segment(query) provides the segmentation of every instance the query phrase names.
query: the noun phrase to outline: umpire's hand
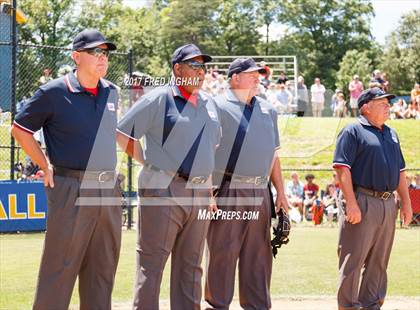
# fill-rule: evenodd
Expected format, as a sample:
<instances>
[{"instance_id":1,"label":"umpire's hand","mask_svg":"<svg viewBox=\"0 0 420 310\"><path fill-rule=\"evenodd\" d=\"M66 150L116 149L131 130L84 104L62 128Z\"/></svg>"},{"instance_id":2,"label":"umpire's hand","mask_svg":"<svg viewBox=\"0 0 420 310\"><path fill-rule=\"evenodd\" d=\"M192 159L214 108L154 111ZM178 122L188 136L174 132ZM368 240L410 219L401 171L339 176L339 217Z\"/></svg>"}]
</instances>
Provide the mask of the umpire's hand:
<instances>
[{"instance_id":1,"label":"umpire's hand","mask_svg":"<svg viewBox=\"0 0 420 310\"><path fill-rule=\"evenodd\" d=\"M357 202L353 203L347 203L346 206L346 219L349 223L354 224L356 224L360 222L361 220L361 213L360 208L357 203Z\"/></svg>"},{"instance_id":2,"label":"umpire's hand","mask_svg":"<svg viewBox=\"0 0 420 310\"><path fill-rule=\"evenodd\" d=\"M413 213L410 201L404 201L406 202L402 202L402 206L400 210L400 218L402 222L403 220L404 225L408 225L411 223L413 215Z\"/></svg>"},{"instance_id":3,"label":"umpire's hand","mask_svg":"<svg viewBox=\"0 0 420 310\"><path fill-rule=\"evenodd\" d=\"M286 214L288 214L288 212L289 206L288 201L285 195L280 195L278 192L277 194L276 202L276 206L275 210L277 214L279 213L281 208L285 211Z\"/></svg>"},{"instance_id":4,"label":"umpire's hand","mask_svg":"<svg viewBox=\"0 0 420 310\"><path fill-rule=\"evenodd\" d=\"M50 186L48 187L54 188L54 174L53 167L50 165L49 164L46 168L42 169L44 173L44 186L46 187Z\"/></svg>"}]
</instances>

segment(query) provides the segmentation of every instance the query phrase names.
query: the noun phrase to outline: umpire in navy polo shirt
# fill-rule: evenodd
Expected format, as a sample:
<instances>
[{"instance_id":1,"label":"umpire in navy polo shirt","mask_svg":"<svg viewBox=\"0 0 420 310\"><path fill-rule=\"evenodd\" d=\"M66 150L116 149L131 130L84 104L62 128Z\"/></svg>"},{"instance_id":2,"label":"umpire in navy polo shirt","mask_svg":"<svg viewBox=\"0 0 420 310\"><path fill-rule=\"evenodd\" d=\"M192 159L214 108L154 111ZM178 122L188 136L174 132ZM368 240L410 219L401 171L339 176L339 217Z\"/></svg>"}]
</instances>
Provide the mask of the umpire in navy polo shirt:
<instances>
[{"instance_id":1,"label":"umpire in navy polo shirt","mask_svg":"<svg viewBox=\"0 0 420 310\"><path fill-rule=\"evenodd\" d=\"M340 277L338 293L338 301L339 309L379 309L384 302L387 286L387 275L386 271L393 242L398 208L393 194L396 190L402 202L400 217L405 224L410 224L412 212L405 175L405 164L396 132L384 124L389 118L390 105L388 100L396 97L378 88L372 88L363 92L358 100L358 105L361 115L357 123L351 124L344 128L338 136L333 165L337 172L341 189L346 202L345 207L341 206L339 245L338 249ZM359 283L362 268L364 268L361 283Z\"/></svg>"},{"instance_id":2,"label":"umpire in navy polo shirt","mask_svg":"<svg viewBox=\"0 0 420 310\"><path fill-rule=\"evenodd\" d=\"M273 105L257 96L258 90L260 69L252 58L238 58L230 64L228 74L230 87L225 94L217 96L215 99L219 112L222 129L222 136L220 145L216 152L216 170L212 181L219 186L217 197L217 207L222 211L240 214L239 218L228 220L221 218L211 222L207 239L209 251L205 294L205 298L209 305L208 309L228 309L233 298L236 266L238 265L239 277L239 298L241 306L245 309L271 309L270 288L272 265L272 254L270 230L271 224L271 199L268 187L269 177L277 190L276 212L282 208L288 213L288 204L284 191L280 161L277 151L280 146L279 134L277 124L277 113ZM242 217L250 212L258 212L258 218L251 220Z\"/></svg>"},{"instance_id":3,"label":"umpire in navy polo shirt","mask_svg":"<svg viewBox=\"0 0 420 310\"><path fill-rule=\"evenodd\" d=\"M200 90L204 80L205 70L205 63L211 61L211 57L202 53L196 45L188 44L177 48L172 57L174 83L157 88L143 96L128 112L119 123L117 138L119 145L131 156L143 165L139 178L139 211L137 251L137 271L135 283L134 309L158 309L160 286L165 265L171 253L170 302L173 310L200 309L201 295L201 279L202 275L201 262L205 238L210 220L199 220L198 215L201 210L205 211L209 208L211 195L211 174L213 170L215 150L220 138L220 127L216 107L212 99ZM144 136L144 152L138 140Z\"/></svg>"},{"instance_id":4,"label":"umpire in navy polo shirt","mask_svg":"<svg viewBox=\"0 0 420 310\"><path fill-rule=\"evenodd\" d=\"M121 199L115 186L116 146L115 136L117 121L116 113L118 100L118 94L115 86L103 78L107 73L109 51L117 49L114 44L106 40L102 34L96 30L84 30L74 38L72 57L77 69L63 77L51 81L41 86L29 100L15 118L11 133L34 162L43 170L48 204L47 230L33 309L46 309L63 310L68 308L76 278L79 277L80 309L111 309L111 297L119 255L121 235ZM42 151L32 134L42 127L47 147L48 158Z\"/></svg>"}]
</instances>

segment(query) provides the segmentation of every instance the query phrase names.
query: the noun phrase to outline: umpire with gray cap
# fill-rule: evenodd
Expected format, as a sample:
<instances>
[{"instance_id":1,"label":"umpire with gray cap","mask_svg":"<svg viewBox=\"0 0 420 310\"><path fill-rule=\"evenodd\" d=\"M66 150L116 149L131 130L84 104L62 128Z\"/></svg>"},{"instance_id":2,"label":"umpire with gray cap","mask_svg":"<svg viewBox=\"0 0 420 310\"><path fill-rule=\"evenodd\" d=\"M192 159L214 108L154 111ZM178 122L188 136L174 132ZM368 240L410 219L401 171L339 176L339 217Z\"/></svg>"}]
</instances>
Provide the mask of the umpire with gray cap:
<instances>
[{"instance_id":1,"label":"umpire with gray cap","mask_svg":"<svg viewBox=\"0 0 420 310\"><path fill-rule=\"evenodd\" d=\"M337 298L339 309L379 309L384 302L387 286L387 275L386 271L393 243L398 208L395 199L393 191L397 191L402 203L400 218L406 224L410 223L412 216L412 212L405 175L405 163L396 132L384 123L389 119L390 99L396 97L378 88L372 88L363 92L357 101L361 114L357 123L351 124L344 128L338 136L334 157L333 166L337 172L341 189L346 202L345 207L341 206L339 244L338 250L340 278ZM360 284L361 268L364 268Z\"/></svg>"},{"instance_id":2,"label":"umpire with gray cap","mask_svg":"<svg viewBox=\"0 0 420 310\"><path fill-rule=\"evenodd\" d=\"M175 49L172 60L174 78L170 85L159 87L144 95L123 118L119 124L117 137L119 145L131 156L143 165L139 178L139 206L138 237L136 250L137 260L137 268L134 289L134 309L144 309L151 310L159 308L159 294L163 271L168 258L171 253L170 305L172 310L200 309L202 292L201 281L202 274L201 261L209 220L198 220L200 210L207 211L210 204L212 180L211 175L214 168L214 153L220 138L220 126L216 107L212 99L200 90L204 80L205 63L210 61L211 57L202 53L196 45L188 44ZM138 140L144 136L144 152Z\"/></svg>"},{"instance_id":3,"label":"umpire with gray cap","mask_svg":"<svg viewBox=\"0 0 420 310\"><path fill-rule=\"evenodd\" d=\"M109 51L117 49L114 44L106 40L98 30L84 30L74 38L72 57L76 65L76 70L62 77L42 85L28 101L16 116L11 132L24 150L43 171L48 205L47 228L33 309L47 310L67 310L75 282L79 277L80 309L111 309L111 296L119 255L121 235L121 198L116 186L115 178L116 156L116 143L115 134L117 122L116 114L118 99L117 89L114 85L103 78L107 72ZM43 127L48 157L41 150L32 134Z\"/></svg>"},{"instance_id":4,"label":"umpire with gray cap","mask_svg":"<svg viewBox=\"0 0 420 310\"><path fill-rule=\"evenodd\" d=\"M270 232L271 222L271 199L268 187L269 177L277 190L276 212L282 208L288 212L288 204L284 193L280 162L277 152L280 145L277 123L277 112L271 104L257 96L260 69L252 58L238 58L230 64L228 72L230 87L225 95L221 95L215 98L219 111L222 129L222 136L220 145L216 152L216 171L213 178L214 183L218 185L217 203L218 211L239 215L232 220L220 218L211 222L207 239L209 253L205 292L205 298L209 305L209 309L228 309L233 297L236 266L238 262L239 276L239 297L241 306L245 309L271 309L270 288L272 265L272 256ZM257 219L251 220L245 214L257 212Z\"/></svg>"}]
</instances>

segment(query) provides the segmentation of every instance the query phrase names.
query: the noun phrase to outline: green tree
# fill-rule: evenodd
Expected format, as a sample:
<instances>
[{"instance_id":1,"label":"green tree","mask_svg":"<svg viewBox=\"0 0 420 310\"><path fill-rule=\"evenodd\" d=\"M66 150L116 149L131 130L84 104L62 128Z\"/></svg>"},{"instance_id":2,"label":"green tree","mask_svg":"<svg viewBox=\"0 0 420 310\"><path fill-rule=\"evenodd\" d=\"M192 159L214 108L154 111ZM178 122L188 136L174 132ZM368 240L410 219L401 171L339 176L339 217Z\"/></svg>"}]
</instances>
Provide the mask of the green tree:
<instances>
[{"instance_id":1,"label":"green tree","mask_svg":"<svg viewBox=\"0 0 420 310\"><path fill-rule=\"evenodd\" d=\"M257 46L260 40L261 35L258 32L258 26L255 2L251 0L222 0L218 10L219 12L217 20L218 30L213 39L218 44L212 48L212 52L223 55L252 55L256 54Z\"/></svg>"},{"instance_id":2,"label":"green tree","mask_svg":"<svg viewBox=\"0 0 420 310\"><path fill-rule=\"evenodd\" d=\"M403 16L402 15L398 28L387 37L386 44L386 48L380 66L381 69L388 74L389 79L393 92L403 95L407 94L411 89L416 81L420 81L420 10L415 10Z\"/></svg>"},{"instance_id":3,"label":"green tree","mask_svg":"<svg viewBox=\"0 0 420 310\"><path fill-rule=\"evenodd\" d=\"M262 44L265 52L265 55L269 55L270 47L269 41L270 35L270 27L273 23L277 21L277 17L280 11L280 7L277 1L273 0L261 0L258 7L257 12L257 16L259 23L265 27L265 42L266 43Z\"/></svg>"},{"instance_id":4,"label":"green tree","mask_svg":"<svg viewBox=\"0 0 420 310\"><path fill-rule=\"evenodd\" d=\"M340 67L337 76L336 87L342 90L348 96L349 92L348 89L348 85L352 78L355 74L359 75L360 81L364 84L366 88L370 79L370 75L373 70L372 64L367 51L361 52L354 50L347 51L339 65Z\"/></svg>"},{"instance_id":5,"label":"green tree","mask_svg":"<svg viewBox=\"0 0 420 310\"><path fill-rule=\"evenodd\" d=\"M177 47L187 43L193 43L201 47L206 52L208 52L216 47L217 44L214 39L217 29L216 15L219 1L205 0L178 0L176 1L170 1L168 6L162 9L160 13L161 21L161 26L158 32L161 39L162 58L169 60L172 53Z\"/></svg>"},{"instance_id":6,"label":"green tree","mask_svg":"<svg viewBox=\"0 0 420 310\"><path fill-rule=\"evenodd\" d=\"M297 45L293 48L300 51L301 55L307 55L308 61L303 64L309 64L309 67L303 66L301 62L299 64L302 69L305 76L311 80L316 76L321 77L328 88L333 88L335 83L335 77L339 68L339 64L347 50L355 49L362 50L371 48L370 19L373 15L373 9L372 4L362 0L345 0L341 1L323 0L302 0L292 1L283 1L279 4L281 8L279 16L279 21L289 27L289 32L279 43L279 50L284 49L284 44L280 44L282 40L291 41Z\"/></svg>"},{"instance_id":7,"label":"green tree","mask_svg":"<svg viewBox=\"0 0 420 310\"><path fill-rule=\"evenodd\" d=\"M135 9L123 5L122 0L105 0L99 1L89 0L82 3L81 11L86 12L81 19L74 19L74 34L86 28L94 28L98 29L110 40L116 43L119 52L124 52L133 51L134 61L134 71L139 71L146 72L150 74L161 74L162 65L156 67L156 63L161 60L161 64L165 63L161 58L160 39L157 29L160 29L160 15L158 10L158 6L164 6L164 3L157 3L147 7L142 7ZM127 58L115 55L111 55L111 64L115 65L111 73L116 74L115 69L121 75L127 72Z\"/></svg>"},{"instance_id":8,"label":"green tree","mask_svg":"<svg viewBox=\"0 0 420 310\"><path fill-rule=\"evenodd\" d=\"M69 0L23 0L18 2L19 6L28 18L27 23L19 26L18 31L18 43L50 45L57 46L66 46L71 42L70 39L71 28L67 26L72 17L74 6L73 1ZM29 97L40 84L39 80L43 73L43 70L48 68L52 70L52 75L55 77L60 66L69 62L70 60L68 53L58 49L50 48L37 48L22 45L18 47L17 62L17 97L20 101L24 96Z\"/></svg>"},{"instance_id":9,"label":"green tree","mask_svg":"<svg viewBox=\"0 0 420 310\"><path fill-rule=\"evenodd\" d=\"M71 33L71 29L67 27L74 11L74 2L70 0L23 0L19 2L19 8L23 10L28 18L28 22L22 26L20 28L19 38L20 42L59 46L66 45L69 43L69 34Z\"/></svg>"}]
</instances>

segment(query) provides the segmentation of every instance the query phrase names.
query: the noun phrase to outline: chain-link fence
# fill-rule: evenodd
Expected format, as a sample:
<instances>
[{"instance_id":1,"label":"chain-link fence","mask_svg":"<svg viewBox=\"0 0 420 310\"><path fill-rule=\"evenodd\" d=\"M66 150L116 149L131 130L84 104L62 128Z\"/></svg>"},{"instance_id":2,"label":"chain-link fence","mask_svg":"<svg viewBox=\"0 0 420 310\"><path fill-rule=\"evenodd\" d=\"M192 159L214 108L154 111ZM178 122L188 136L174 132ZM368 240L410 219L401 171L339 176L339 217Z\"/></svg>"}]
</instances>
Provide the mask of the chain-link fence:
<instances>
[{"instance_id":1,"label":"chain-link fence","mask_svg":"<svg viewBox=\"0 0 420 310\"><path fill-rule=\"evenodd\" d=\"M27 99L31 97L39 86L53 79L64 75L71 71L74 66L71 56L71 49L61 47L26 44L18 44L16 56L16 81L13 86L7 83L11 79L2 79L2 85L1 106L2 112L0 118L0 155L1 159L0 170L0 179L9 179L11 175L12 163L16 166L14 176L19 172L19 166L25 163L25 155L19 147L12 144L9 129L14 117L13 112L19 112ZM131 72L131 53L111 53L109 60L109 66L108 73L106 78L120 87L125 76ZM0 45L0 53L2 61L12 62L9 56L12 43L3 42ZM126 107L130 104L128 95L123 95L127 92L122 92L121 105ZM5 91L11 87L15 87L15 102L12 102L11 94ZM15 103L15 107L11 106Z\"/></svg>"}]
</instances>

